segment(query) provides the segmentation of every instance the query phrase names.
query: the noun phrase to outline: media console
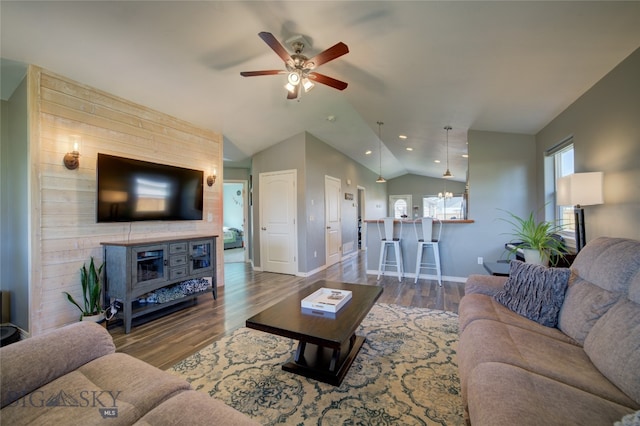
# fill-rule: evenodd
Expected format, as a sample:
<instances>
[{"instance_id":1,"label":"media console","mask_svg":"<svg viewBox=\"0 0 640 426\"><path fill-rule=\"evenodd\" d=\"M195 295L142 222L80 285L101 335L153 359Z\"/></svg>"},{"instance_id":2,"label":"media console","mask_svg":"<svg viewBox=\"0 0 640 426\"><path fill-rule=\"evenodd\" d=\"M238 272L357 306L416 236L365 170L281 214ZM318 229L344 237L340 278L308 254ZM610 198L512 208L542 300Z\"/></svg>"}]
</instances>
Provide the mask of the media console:
<instances>
[{"instance_id":1,"label":"media console","mask_svg":"<svg viewBox=\"0 0 640 426\"><path fill-rule=\"evenodd\" d=\"M131 331L132 319L176 304L191 300L195 302L197 296L203 292L194 293L162 303L142 303L138 300L148 293L192 279L210 277L213 297L217 300L216 263L216 236L202 236L198 235L169 239L151 239L127 241L103 242L105 265L105 295L107 302L115 299L122 302L123 308L118 314L124 321L125 334Z\"/></svg>"}]
</instances>

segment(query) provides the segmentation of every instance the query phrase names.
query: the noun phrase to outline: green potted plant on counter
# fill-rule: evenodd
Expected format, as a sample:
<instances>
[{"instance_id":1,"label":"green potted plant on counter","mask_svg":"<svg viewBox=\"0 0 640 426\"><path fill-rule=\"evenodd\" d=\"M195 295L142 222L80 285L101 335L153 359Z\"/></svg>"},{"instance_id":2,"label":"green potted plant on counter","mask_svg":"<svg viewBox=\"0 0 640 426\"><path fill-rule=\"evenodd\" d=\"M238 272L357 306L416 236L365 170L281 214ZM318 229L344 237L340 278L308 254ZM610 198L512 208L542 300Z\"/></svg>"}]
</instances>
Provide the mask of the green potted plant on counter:
<instances>
[{"instance_id":1,"label":"green potted plant on counter","mask_svg":"<svg viewBox=\"0 0 640 426\"><path fill-rule=\"evenodd\" d=\"M84 264L80 270L83 296L83 307L67 292L65 292L67 299L81 311L81 315L80 320L85 321L90 321L101 322L104 318L104 313L101 302L102 296L102 271L104 264L100 265L96 270L93 257L91 257L89 269Z\"/></svg>"},{"instance_id":2,"label":"green potted plant on counter","mask_svg":"<svg viewBox=\"0 0 640 426\"><path fill-rule=\"evenodd\" d=\"M563 241L556 233L560 231L562 227L551 222L545 221L536 222L533 211L527 218L522 218L510 212L506 211L510 218L502 220L513 226L511 235L514 237L511 243L519 243L510 251L514 252L521 248L524 254L525 262L545 265L549 264L550 259L553 259L554 266L559 259L563 257L566 252L566 247Z\"/></svg>"}]
</instances>

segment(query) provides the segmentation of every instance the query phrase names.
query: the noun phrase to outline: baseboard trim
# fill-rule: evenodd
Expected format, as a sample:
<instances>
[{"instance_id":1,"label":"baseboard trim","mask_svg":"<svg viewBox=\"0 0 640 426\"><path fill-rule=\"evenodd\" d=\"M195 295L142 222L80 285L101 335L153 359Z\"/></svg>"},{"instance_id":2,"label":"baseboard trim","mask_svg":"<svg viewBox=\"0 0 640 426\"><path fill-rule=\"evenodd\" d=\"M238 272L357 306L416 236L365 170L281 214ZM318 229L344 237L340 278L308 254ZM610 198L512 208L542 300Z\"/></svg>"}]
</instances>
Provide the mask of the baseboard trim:
<instances>
[{"instance_id":1,"label":"baseboard trim","mask_svg":"<svg viewBox=\"0 0 640 426\"><path fill-rule=\"evenodd\" d=\"M455 282L466 283L467 277L446 276L444 275L441 277L443 281ZM429 275L421 274L418 279L438 280L436 275ZM382 275L387 276L398 277L399 273L392 271L387 271ZM416 273L404 272L404 278L408 278L415 279ZM369 275L378 275L378 270L368 270L365 272Z\"/></svg>"}]
</instances>

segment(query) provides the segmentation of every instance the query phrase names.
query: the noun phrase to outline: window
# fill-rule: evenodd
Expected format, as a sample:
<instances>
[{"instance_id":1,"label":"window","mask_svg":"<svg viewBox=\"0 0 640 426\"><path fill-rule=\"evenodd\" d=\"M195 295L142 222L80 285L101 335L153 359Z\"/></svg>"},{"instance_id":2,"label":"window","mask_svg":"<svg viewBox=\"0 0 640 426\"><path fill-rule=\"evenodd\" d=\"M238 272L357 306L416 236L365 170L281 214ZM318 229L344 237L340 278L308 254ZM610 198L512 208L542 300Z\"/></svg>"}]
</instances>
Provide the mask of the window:
<instances>
[{"instance_id":1,"label":"window","mask_svg":"<svg viewBox=\"0 0 640 426\"><path fill-rule=\"evenodd\" d=\"M557 182L559 178L569 175L574 173L574 152L573 139L571 138L558 145L555 150L551 150L546 153L548 157L552 160L554 173L554 190L557 190ZM563 232L562 232L564 238L573 239L575 234L575 223L573 211L573 206L564 206L555 204L555 213L558 224L562 226Z\"/></svg>"},{"instance_id":2,"label":"window","mask_svg":"<svg viewBox=\"0 0 640 426\"><path fill-rule=\"evenodd\" d=\"M433 217L441 220L464 219L464 199L463 194L453 194L449 192L445 192L437 195L428 195L423 198L423 213L424 217Z\"/></svg>"},{"instance_id":3,"label":"window","mask_svg":"<svg viewBox=\"0 0 640 426\"><path fill-rule=\"evenodd\" d=\"M392 214L392 216L396 219L406 218L410 217L409 213L410 207L412 204L412 195L393 195L389 197L389 210Z\"/></svg>"}]
</instances>

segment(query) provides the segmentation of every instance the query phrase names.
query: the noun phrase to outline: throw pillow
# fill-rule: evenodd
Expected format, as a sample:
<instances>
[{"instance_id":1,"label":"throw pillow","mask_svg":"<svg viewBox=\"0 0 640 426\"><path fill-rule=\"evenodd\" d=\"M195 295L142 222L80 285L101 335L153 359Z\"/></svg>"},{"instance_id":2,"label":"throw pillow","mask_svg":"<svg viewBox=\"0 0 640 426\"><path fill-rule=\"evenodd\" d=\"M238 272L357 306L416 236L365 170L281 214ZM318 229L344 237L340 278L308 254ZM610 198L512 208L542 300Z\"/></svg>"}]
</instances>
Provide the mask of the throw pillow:
<instances>
[{"instance_id":1,"label":"throw pillow","mask_svg":"<svg viewBox=\"0 0 640 426\"><path fill-rule=\"evenodd\" d=\"M640 426L640 411L636 411L635 413L632 413L625 416L619 421L615 421L614 426Z\"/></svg>"},{"instance_id":2,"label":"throw pillow","mask_svg":"<svg viewBox=\"0 0 640 426\"><path fill-rule=\"evenodd\" d=\"M563 303L570 272L569 268L551 268L541 265L526 263L516 260L512 260L510 266L510 274L503 290L494 295L494 299L511 310L533 321L549 327L556 327L558 320L558 314Z\"/></svg>"}]
</instances>

